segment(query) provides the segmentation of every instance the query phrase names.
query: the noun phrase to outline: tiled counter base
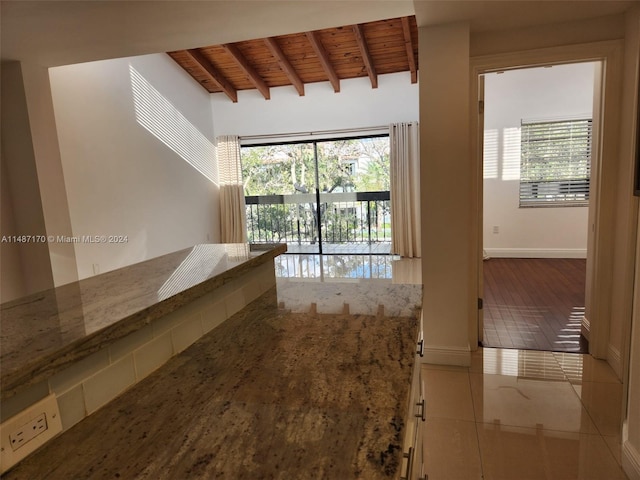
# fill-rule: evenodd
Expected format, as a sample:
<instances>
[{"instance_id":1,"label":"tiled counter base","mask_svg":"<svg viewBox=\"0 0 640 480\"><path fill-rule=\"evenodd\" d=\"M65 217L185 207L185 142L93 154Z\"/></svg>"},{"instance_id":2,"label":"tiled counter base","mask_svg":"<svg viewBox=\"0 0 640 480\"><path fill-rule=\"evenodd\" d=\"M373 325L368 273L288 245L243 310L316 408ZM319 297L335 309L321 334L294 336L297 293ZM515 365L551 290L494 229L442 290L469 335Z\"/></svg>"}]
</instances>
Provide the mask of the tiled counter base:
<instances>
[{"instance_id":1,"label":"tiled counter base","mask_svg":"<svg viewBox=\"0 0 640 480\"><path fill-rule=\"evenodd\" d=\"M127 308L131 315L117 322L117 313L123 309L115 295L113 310L106 309L114 319L106 328L84 336L77 331L65 332L62 314L57 322L41 322L53 329L57 323L60 337L70 337L66 343L62 340L64 361L55 358L55 348L47 354L54 359L48 363L40 350L33 351L37 360L29 359L35 367L32 375L23 367L24 372L17 370L13 377L20 375L28 380L9 389L3 383L2 414L2 472L18 461L35 448L62 430L67 430L121 394L255 299L275 285L273 259L284 247L268 252L249 252L249 245L221 246L210 245L200 249L199 262L179 262L180 256L173 260L178 266L150 279L148 287L138 287L140 292L149 289L149 300L131 294ZM29 419L33 412L38 413L42 402L53 404L54 410L47 419L50 428L40 436L14 451L8 436ZM241 252L237 256L221 263L217 254L217 269L212 269L207 254L219 250L225 252ZM16 308L13 303L3 305L3 360L10 350L10 330L5 322L5 307ZM144 316L137 313L141 305L152 302L153 294L169 307L161 305L158 311L145 311ZM189 274L170 285L171 292L162 293L155 284L167 285L167 278L176 279L175 272ZM11 374L6 367L13 362L2 363L3 382ZM139 266L127 267L149 272L153 271L153 260L144 268ZM47 297L47 292L34 296L38 299ZM37 329L33 333L35 345L39 333ZM209 275L203 279L202 264ZM92 286L83 293L100 290ZM166 264L168 259L160 259L155 263ZM103 309L105 300L97 299ZM97 284L100 277L93 277L92 281ZM47 338L55 336L46 331Z\"/></svg>"},{"instance_id":2,"label":"tiled counter base","mask_svg":"<svg viewBox=\"0 0 640 480\"><path fill-rule=\"evenodd\" d=\"M294 314L277 308L274 288L224 322L132 388L48 444L5 474L6 480L50 478L193 479L293 478L378 479L399 477L402 463L403 419L407 414L418 322L414 317ZM215 308L200 316L200 322L217 323Z\"/></svg>"}]
</instances>

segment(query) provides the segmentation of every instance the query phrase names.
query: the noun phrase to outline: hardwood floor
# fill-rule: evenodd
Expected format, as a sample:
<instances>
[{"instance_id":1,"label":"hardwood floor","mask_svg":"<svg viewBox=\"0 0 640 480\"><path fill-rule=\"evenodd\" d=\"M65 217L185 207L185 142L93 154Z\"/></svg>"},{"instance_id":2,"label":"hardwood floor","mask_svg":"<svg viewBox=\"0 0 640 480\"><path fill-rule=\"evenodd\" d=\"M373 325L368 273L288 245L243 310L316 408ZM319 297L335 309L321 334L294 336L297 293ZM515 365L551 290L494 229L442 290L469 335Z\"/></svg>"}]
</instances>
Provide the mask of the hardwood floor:
<instances>
[{"instance_id":1,"label":"hardwood floor","mask_svg":"<svg viewBox=\"0 0 640 480\"><path fill-rule=\"evenodd\" d=\"M493 258L484 262L484 338L482 345L486 347L494 347L567 352L588 353L588 343L580 333L585 301L586 259L521 259Z\"/></svg>"}]
</instances>

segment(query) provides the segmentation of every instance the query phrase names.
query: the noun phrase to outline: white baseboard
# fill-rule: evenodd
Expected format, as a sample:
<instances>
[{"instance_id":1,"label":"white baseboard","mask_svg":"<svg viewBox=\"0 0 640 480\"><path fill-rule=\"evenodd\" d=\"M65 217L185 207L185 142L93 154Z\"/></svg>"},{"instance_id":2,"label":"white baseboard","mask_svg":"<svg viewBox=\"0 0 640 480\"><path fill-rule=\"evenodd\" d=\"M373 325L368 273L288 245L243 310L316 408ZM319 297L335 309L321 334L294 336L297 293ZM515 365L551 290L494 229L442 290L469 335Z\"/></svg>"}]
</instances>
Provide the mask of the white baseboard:
<instances>
[{"instance_id":1,"label":"white baseboard","mask_svg":"<svg viewBox=\"0 0 640 480\"><path fill-rule=\"evenodd\" d=\"M469 367L471 363L471 353L469 348L459 347L451 347L433 346L425 345L424 352L424 356L422 359L422 363L423 363Z\"/></svg>"},{"instance_id":2,"label":"white baseboard","mask_svg":"<svg viewBox=\"0 0 640 480\"><path fill-rule=\"evenodd\" d=\"M581 328L581 333L587 340L588 342L590 339L590 323L589 319L584 316L582 317Z\"/></svg>"},{"instance_id":3,"label":"white baseboard","mask_svg":"<svg viewBox=\"0 0 640 480\"><path fill-rule=\"evenodd\" d=\"M510 248L489 248L485 247L484 250L489 257L498 258L586 258L587 254L587 249L532 249Z\"/></svg>"},{"instance_id":4,"label":"white baseboard","mask_svg":"<svg viewBox=\"0 0 640 480\"><path fill-rule=\"evenodd\" d=\"M629 478L629 480L640 480L640 453L631 445L629 441L624 441L622 448L622 463L623 469L626 474Z\"/></svg>"},{"instance_id":5,"label":"white baseboard","mask_svg":"<svg viewBox=\"0 0 640 480\"><path fill-rule=\"evenodd\" d=\"M622 376L622 363L621 354L619 350L613 345L609 344L607 354L607 360L609 364L619 378L623 377Z\"/></svg>"}]
</instances>

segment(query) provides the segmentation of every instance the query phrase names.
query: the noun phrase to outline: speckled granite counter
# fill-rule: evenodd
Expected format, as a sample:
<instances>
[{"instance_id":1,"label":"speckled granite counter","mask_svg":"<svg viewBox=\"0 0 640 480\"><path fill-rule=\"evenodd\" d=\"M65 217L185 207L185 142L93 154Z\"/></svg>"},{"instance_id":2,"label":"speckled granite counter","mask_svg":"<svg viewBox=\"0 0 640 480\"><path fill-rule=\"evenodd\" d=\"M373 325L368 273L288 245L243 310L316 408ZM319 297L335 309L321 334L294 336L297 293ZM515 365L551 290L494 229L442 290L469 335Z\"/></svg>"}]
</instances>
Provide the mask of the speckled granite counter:
<instances>
[{"instance_id":1,"label":"speckled granite counter","mask_svg":"<svg viewBox=\"0 0 640 480\"><path fill-rule=\"evenodd\" d=\"M402 461L403 420L407 413L418 321L413 317L295 314L276 309L276 292L272 289L188 348L137 385L36 452L5 475L6 480L51 478L96 479L323 479L366 479L399 478Z\"/></svg>"},{"instance_id":2,"label":"speckled granite counter","mask_svg":"<svg viewBox=\"0 0 640 480\"><path fill-rule=\"evenodd\" d=\"M287 250L285 245L273 245L255 250L246 244L204 244L180 251L6 303L1 306L1 332L0 339L1 389L2 399L13 396L16 392L55 373L84 358L111 342L124 337L163 316L265 263Z\"/></svg>"}]
</instances>

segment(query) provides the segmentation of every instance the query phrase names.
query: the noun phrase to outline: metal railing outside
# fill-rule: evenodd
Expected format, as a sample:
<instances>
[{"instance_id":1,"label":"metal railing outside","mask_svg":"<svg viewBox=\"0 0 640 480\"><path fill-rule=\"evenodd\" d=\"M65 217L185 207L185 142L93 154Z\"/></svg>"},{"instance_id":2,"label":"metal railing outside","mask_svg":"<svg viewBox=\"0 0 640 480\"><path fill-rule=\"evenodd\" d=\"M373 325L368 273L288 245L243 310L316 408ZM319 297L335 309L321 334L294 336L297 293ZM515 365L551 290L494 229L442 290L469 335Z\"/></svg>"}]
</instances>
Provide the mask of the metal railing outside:
<instances>
[{"instance_id":1,"label":"metal railing outside","mask_svg":"<svg viewBox=\"0 0 640 480\"><path fill-rule=\"evenodd\" d=\"M320 204L315 194L245 196L248 237L251 243L270 243L274 242L304 245L311 245L320 242L334 244L344 244L349 243L362 244L391 243L390 198L389 191L372 192L320 193ZM320 224L321 231L317 232Z\"/></svg>"}]
</instances>

